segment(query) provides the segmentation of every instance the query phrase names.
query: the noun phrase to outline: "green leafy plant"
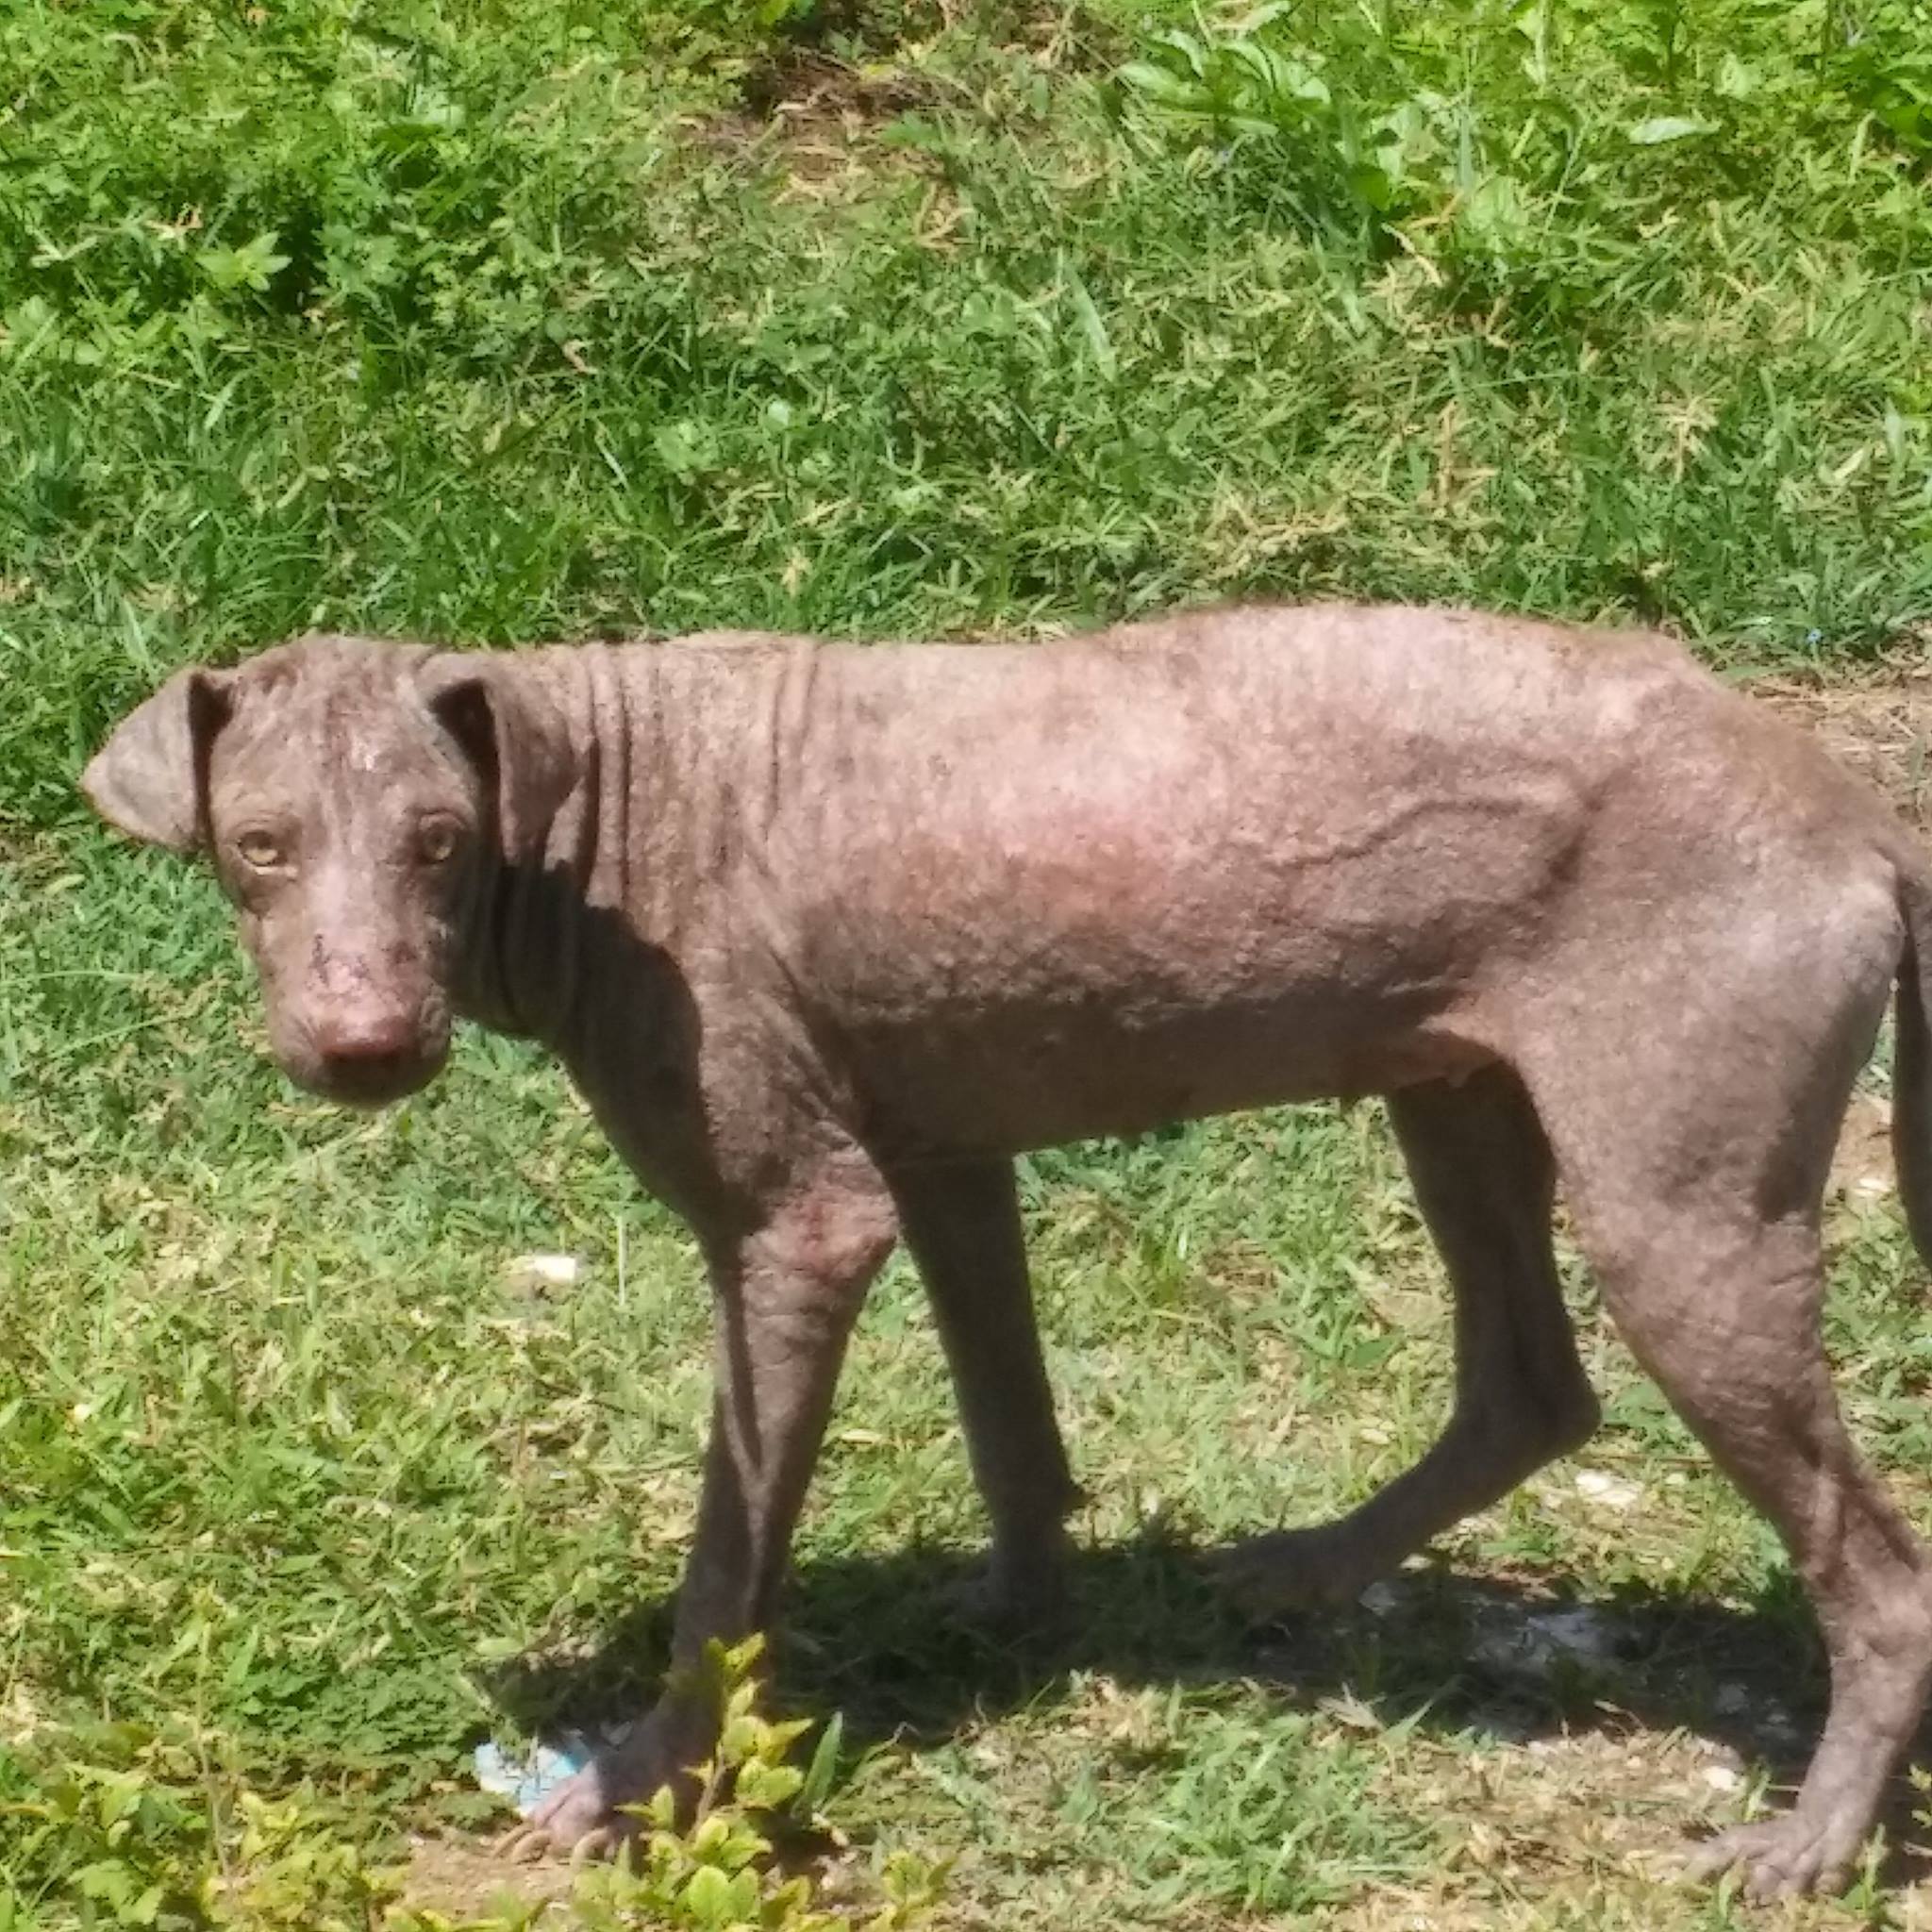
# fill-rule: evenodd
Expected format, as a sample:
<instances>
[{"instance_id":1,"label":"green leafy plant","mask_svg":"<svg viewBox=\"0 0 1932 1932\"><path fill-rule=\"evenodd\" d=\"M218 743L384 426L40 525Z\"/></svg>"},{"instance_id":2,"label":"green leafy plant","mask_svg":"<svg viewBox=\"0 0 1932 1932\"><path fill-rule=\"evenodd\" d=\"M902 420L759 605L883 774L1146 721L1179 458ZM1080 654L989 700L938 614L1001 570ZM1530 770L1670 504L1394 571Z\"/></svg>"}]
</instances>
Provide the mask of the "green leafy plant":
<instances>
[{"instance_id":1,"label":"green leafy plant","mask_svg":"<svg viewBox=\"0 0 1932 1932\"><path fill-rule=\"evenodd\" d=\"M186 1768L177 1755L153 1741L140 1742L128 1734L129 1762L115 1766L75 1762L48 1772L35 1799L0 1807L26 1829L25 1854L43 1846L59 1872L61 1888L75 1899L84 1924L167 1928L197 1927L208 1923L203 1905L210 1826L197 1790L175 1781Z\"/></svg>"},{"instance_id":2,"label":"green leafy plant","mask_svg":"<svg viewBox=\"0 0 1932 1932\"><path fill-rule=\"evenodd\" d=\"M158 1932L524 1932L545 1909L508 1905L460 1924L405 1900L405 1874L344 1831L340 1810L318 1808L313 1792L267 1797L219 1774L184 1743L116 1726L93 1737L118 1762L71 1761L34 1779L39 1795L0 1808L29 1827L16 1865L47 1864L49 1890L73 1899L83 1926L149 1927ZM711 1759L697 1769L699 1795L687 1824L668 1789L634 1811L640 1829L610 1865L590 1865L574 1879L568 1922L590 1932L824 1932L854 1920L824 1908L808 1869L786 1874L774 1866L774 1840L824 1827L816 1810L834 1776L841 1731L828 1724L808 1768L789 1761L810 1724L769 1722L758 1714L760 1639L731 1648L711 1644L697 1670L720 1714L720 1742ZM886 1861L877 1880L882 1902L859 1920L866 1932L908 1932L925 1919L943 1892L944 1868L903 1853ZM0 1928L34 1926L18 1892L0 1894Z\"/></svg>"},{"instance_id":3,"label":"green leafy plant","mask_svg":"<svg viewBox=\"0 0 1932 1932\"><path fill-rule=\"evenodd\" d=\"M808 1874L780 1876L773 1868L772 1821L801 1822L794 1809L828 1785L839 1732L828 1728L808 1770L789 1762L793 1747L811 1726L804 1721L773 1723L758 1715L760 1637L731 1648L711 1643L699 1668L720 1715L720 1738L712 1757L696 1769L699 1790L693 1824L679 1829L676 1799L667 1789L635 1810L642 1829L609 1868L588 1873L578 1881L573 1904L591 1932L642 1932L642 1928L667 1926L709 1932L758 1927L758 1932L827 1932L841 1920L814 1907L815 1888ZM867 1932L899 1932L917 1924L941 1898L944 1869L902 1854L882 1874L886 1904L862 1921Z\"/></svg>"},{"instance_id":4,"label":"green leafy plant","mask_svg":"<svg viewBox=\"0 0 1932 1932\"><path fill-rule=\"evenodd\" d=\"M1409 210L1415 187L1410 172L1410 150L1420 124L1413 107L1370 101L1359 91L1359 75L1343 57L1358 37L1346 23L1339 30L1340 47L1319 52L1287 29L1296 11L1291 0L1274 0L1227 31L1166 29L1153 37L1146 58L1124 65L1118 77L1134 97L1154 111L1219 142L1264 142L1298 175L1297 193L1311 223L1374 225Z\"/></svg>"},{"instance_id":5,"label":"green leafy plant","mask_svg":"<svg viewBox=\"0 0 1932 1932\"><path fill-rule=\"evenodd\" d=\"M1453 289L1491 300L1513 288L1579 292L1642 255L1645 234L1692 196L1740 197L1757 192L1768 159L1790 156L1793 130L1848 140L1860 109L1908 148L1924 137L1931 42L1902 30L1900 15L1924 8L1884 7L1854 24L1819 9L1752 0L1626 0L1585 11L1545 0L1442 8L1391 4L1319 13L1294 0L1275 0L1224 25L1160 28L1118 78L1146 124L1221 147L1220 166L1280 181L1309 225L1433 258Z\"/></svg>"},{"instance_id":6,"label":"green leafy plant","mask_svg":"<svg viewBox=\"0 0 1932 1932\"><path fill-rule=\"evenodd\" d=\"M1920 0L1880 0L1878 5L1845 8L1829 38L1824 62L1827 75L1851 101L1867 112L1884 135L1921 164L1932 158L1932 10Z\"/></svg>"}]
</instances>

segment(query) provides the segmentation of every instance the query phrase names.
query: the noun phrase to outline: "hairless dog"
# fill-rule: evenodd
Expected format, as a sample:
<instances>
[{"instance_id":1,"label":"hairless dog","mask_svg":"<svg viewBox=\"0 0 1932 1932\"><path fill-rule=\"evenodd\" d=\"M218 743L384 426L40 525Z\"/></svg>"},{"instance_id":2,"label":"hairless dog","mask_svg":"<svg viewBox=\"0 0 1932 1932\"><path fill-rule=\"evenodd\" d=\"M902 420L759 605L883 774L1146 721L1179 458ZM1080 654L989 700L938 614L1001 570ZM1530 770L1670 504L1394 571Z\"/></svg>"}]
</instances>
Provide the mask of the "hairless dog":
<instances>
[{"instance_id":1,"label":"hairless dog","mask_svg":"<svg viewBox=\"0 0 1932 1932\"><path fill-rule=\"evenodd\" d=\"M716 1397L694 1545L677 1604L674 1664L767 1624L856 1310L895 1239L908 1243L932 1300L991 1527L991 1600L1018 1614L1053 1602L1074 1494L1034 1324L1011 1161L1023 1149L1263 1104L1381 1092L1456 1296L1457 1401L1442 1439L1418 1464L1340 1522L1240 1544L1223 1566L1252 1607L1342 1600L1591 1434L1598 1413L1557 1289L1550 1220L1559 1180L1612 1319L1691 1428L1782 1536L1821 1618L1832 1670L1829 1717L1793 1810L1713 1840L1700 1860L1766 1896L1841 1884L1919 1716L1932 1665L1926 1552L1847 1441L1821 1342L1821 1195L1847 1096L1896 986L1895 1146L1906 1209L1922 1253L1932 1236L1932 1092L1925 1048L1932 865L1874 794L1661 639L1443 611L1342 607L1222 609L1042 645L840 645L760 635L475 654L324 636L175 677L120 725L83 781L105 817L136 837L212 858L259 971L275 1058L305 1088L371 1105L419 1088L443 1062L454 1014L540 1041L558 1054L625 1160L695 1231L716 1292ZM519 1840L524 1851L608 1845L634 1802L708 1752L710 1709L678 1670L629 1739L552 1795Z\"/></svg>"}]
</instances>

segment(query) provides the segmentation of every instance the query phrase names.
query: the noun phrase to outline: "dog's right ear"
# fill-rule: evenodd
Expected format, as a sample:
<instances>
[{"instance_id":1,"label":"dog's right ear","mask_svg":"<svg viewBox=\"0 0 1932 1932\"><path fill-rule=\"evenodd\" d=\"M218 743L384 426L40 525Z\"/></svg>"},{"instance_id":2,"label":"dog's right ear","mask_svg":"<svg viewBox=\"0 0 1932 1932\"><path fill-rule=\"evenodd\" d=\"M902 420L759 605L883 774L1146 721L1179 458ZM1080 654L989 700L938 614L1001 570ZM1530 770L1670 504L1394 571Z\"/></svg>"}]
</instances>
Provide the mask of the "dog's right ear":
<instances>
[{"instance_id":1,"label":"dog's right ear","mask_svg":"<svg viewBox=\"0 0 1932 1932\"><path fill-rule=\"evenodd\" d=\"M551 821L577 780L578 763L566 723L540 687L526 675L527 658L510 651L437 652L421 667L418 685L432 714L452 738L475 772L495 822L504 855L516 863L540 851Z\"/></svg>"},{"instance_id":2,"label":"dog's right ear","mask_svg":"<svg viewBox=\"0 0 1932 1932\"><path fill-rule=\"evenodd\" d=\"M207 841L208 755L212 741L233 708L226 675L192 667L178 673L124 720L87 766L79 782L86 796L105 820L135 838L186 855L204 849Z\"/></svg>"}]
</instances>

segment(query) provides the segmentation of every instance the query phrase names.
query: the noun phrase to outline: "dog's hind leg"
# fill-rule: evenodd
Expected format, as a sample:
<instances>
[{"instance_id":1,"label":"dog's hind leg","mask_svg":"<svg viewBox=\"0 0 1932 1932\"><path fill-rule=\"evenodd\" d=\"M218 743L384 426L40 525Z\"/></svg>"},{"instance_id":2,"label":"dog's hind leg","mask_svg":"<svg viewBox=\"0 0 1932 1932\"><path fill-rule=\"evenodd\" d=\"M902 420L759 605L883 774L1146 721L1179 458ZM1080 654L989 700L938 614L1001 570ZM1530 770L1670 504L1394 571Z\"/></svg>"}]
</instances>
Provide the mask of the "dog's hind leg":
<instances>
[{"instance_id":1,"label":"dog's hind leg","mask_svg":"<svg viewBox=\"0 0 1932 1932\"><path fill-rule=\"evenodd\" d=\"M1820 1204L1837 1129L1883 1005L1885 958L1859 960L1850 921L1837 916L1791 927L1756 955L1766 967L1757 983L1738 984L1744 949L1727 933L1709 974L1724 1002L1679 1003L1649 1041L1571 1015L1544 1064L1528 1070L1586 1253L1600 1277L1606 1307L1635 1353L1722 1468L1776 1527L1819 1615L1830 1661L1828 1719L1792 1810L1720 1835L1695 1860L1706 1875L1736 1868L1755 1898L1838 1889L1849 1876L1894 1765L1917 1725L1932 1672L1932 1559L1846 1437L1823 1344Z\"/></svg>"},{"instance_id":2,"label":"dog's hind leg","mask_svg":"<svg viewBox=\"0 0 1932 1932\"><path fill-rule=\"evenodd\" d=\"M1417 1464L1348 1515L1329 1524L1260 1536L1220 1554L1216 1567L1245 1607L1263 1614L1292 1606L1346 1600L1461 1518L1494 1502L1550 1459L1580 1445L1596 1427L1597 1404L1579 1362L1551 1247L1553 1165L1547 1142L1522 1084L1510 1071L1496 1065L1457 1085L1438 1081L1398 1091L1389 1105L1422 1211L1443 1259L1455 1295L1457 1391L1454 1413L1441 1440Z\"/></svg>"}]
</instances>

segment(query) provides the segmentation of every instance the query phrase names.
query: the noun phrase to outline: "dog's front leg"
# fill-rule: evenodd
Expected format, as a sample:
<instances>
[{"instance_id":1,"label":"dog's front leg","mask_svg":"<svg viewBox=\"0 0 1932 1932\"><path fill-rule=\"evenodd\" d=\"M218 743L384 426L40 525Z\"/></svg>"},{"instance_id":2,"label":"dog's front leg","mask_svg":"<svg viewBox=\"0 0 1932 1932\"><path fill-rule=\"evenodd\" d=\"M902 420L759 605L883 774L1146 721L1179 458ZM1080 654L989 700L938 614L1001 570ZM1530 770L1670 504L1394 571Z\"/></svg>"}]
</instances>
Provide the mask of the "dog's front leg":
<instances>
[{"instance_id":1,"label":"dog's front leg","mask_svg":"<svg viewBox=\"0 0 1932 1932\"><path fill-rule=\"evenodd\" d=\"M671 1681L662 1698L625 1740L552 1793L508 1843L513 1856L530 1857L558 1850L582 1857L611 1850L639 1822L623 1809L678 1781L708 1756L715 1741L716 1706L698 1667L710 1639L731 1643L768 1626L854 1319L897 1233L891 1198L868 1164L856 1157L824 1163L793 1184L746 1231L700 1235L708 1256L716 1304L716 1391L695 1541L677 1601Z\"/></svg>"}]
</instances>

